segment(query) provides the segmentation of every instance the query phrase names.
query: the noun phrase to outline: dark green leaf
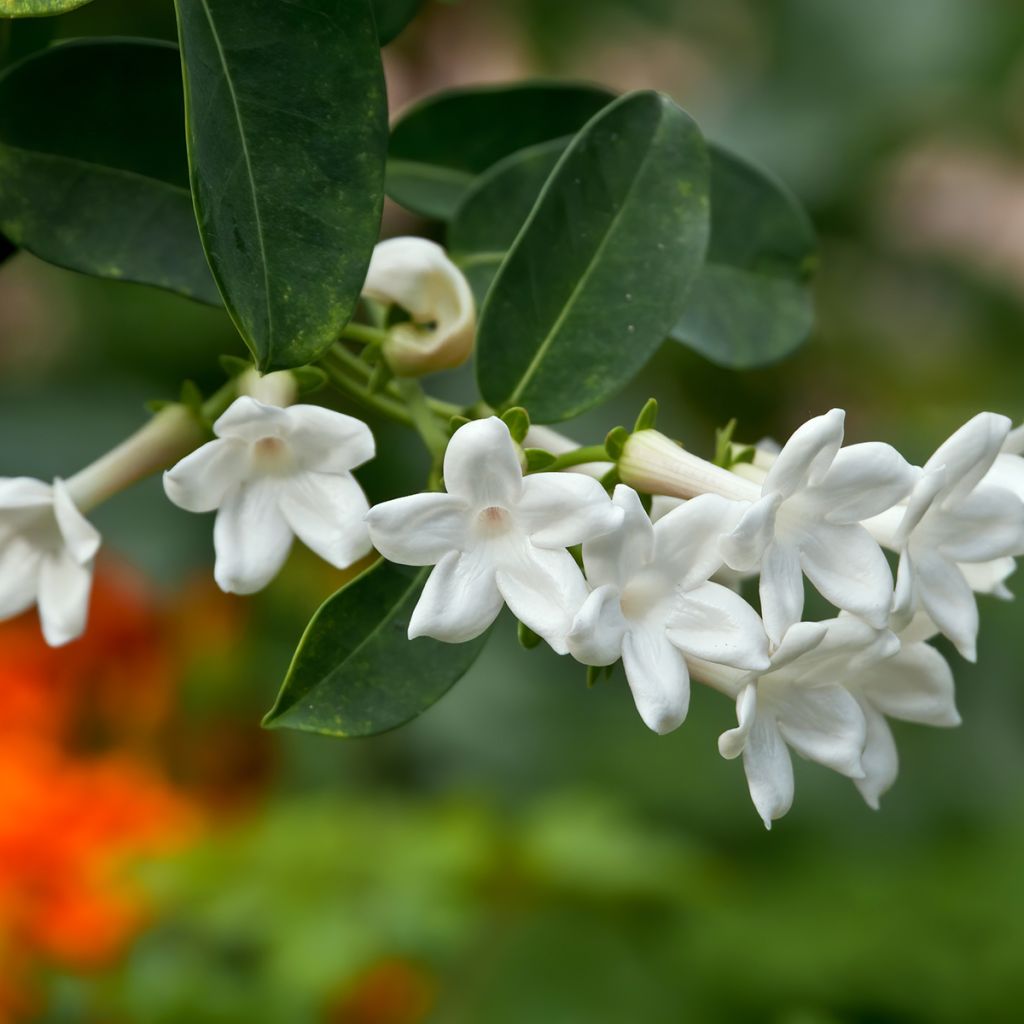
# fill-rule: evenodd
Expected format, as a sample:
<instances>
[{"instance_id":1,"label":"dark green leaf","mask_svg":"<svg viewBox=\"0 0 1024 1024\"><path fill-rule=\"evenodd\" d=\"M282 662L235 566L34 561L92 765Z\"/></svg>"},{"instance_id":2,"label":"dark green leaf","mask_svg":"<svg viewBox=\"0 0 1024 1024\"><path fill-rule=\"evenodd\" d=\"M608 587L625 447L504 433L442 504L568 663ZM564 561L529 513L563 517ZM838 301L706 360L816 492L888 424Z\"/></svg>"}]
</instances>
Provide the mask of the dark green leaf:
<instances>
[{"instance_id":1,"label":"dark green leaf","mask_svg":"<svg viewBox=\"0 0 1024 1024\"><path fill-rule=\"evenodd\" d=\"M543 81L453 90L434 96L411 108L393 128L389 149L387 191L392 198L414 212L441 219L449 219L477 176L499 160L521 149L574 133L613 98L609 91L586 85Z\"/></svg>"},{"instance_id":2,"label":"dark green leaf","mask_svg":"<svg viewBox=\"0 0 1024 1024\"><path fill-rule=\"evenodd\" d=\"M262 0L177 0L184 70L189 149L197 217L207 255L229 312L262 370L310 363L332 343L354 310L379 229L387 139L386 98L371 0L309 0L273 4Z\"/></svg>"},{"instance_id":3,"label":"dark green leaf","mask_svg":"<svg viewBox=\"0 0 1024 1024\"><path fill-rule=\"evenodd\" d=\"M0 17L11 18L31 18L58 15L86 5L92 0L0 0Z\"/></svg>"},{"instance_id":4,"label":"dark green leaf","mask_svg":"<svg viewBox=\"0 0 1024 1024\"><path fill-rule=\"evenodd\" d=\"M690 284L702 265L708 234L708 155L696 124L667 97L648 91L625 96L602 111L579 133L561 159L498 272L481 313L478 335L478 382L485 401L496 407L523 404L538 423L567 419L605 399L625 385L655 351L681 314Z\"/></svg>"},{"instance_id":5,"label":"dark green leaf","mask_svg":"<svg viewBox=\"0 0 1024 1024\"><path fill-rule=\"evenodd\" d=\"M373 735L403 724L432 706L467 671L486 643L486 634L468 643L452 645L426 638L407 639L408 622L429 569L412 577L383 560L330 597L314 615L299 645L276 703L263 722L268 727L285 727L349 738Z\"/></svg>"},{"instance_id":6,"label":"dark green leaf","mask_svg":"<svg viewBox=\"0 0 1024 1024\"><path fill-rule=\"evenodd\" d=\"M17 251L15 246L12 245L4 236L0 235L0 264L5 261Z\"/></svg>"},{"instance_id":7,"label":"dark green leaf","mask_svg":"<svg viewBox=\"0 0 1024 1024\"><path fill-rule=\"evenodd\" d=\"M85 40L60 44L24 60L0 75L0 229L12 242L53 263L96 276L151 284L213 303L220 301L201 249L189 192L178 52L173 45L155 41Z\"/></svg>"},{"instance_id":8,"label":"dark green leaf","mask_svg":"<svg viewBox=\"0 0 1024 1024\"><path fill-rule=\"evenodd\" d=\"M54 38L57 22L50 18L27 18L25 19L0 21L0 67L8 66L29 55L48 46Z\"/></svg>"},{"instance_id":9,"label":"dark green leaf","mask_svg":"<svg viewBox=\"0 0 1024 1024\"><path fill-rule=\"evenodd\" d=\"M707 261L690 294L681 318L670 334L717 364L737 369L759 366L782 359L806 340L813 326L813 301L808 282L817 256L814 229L796 198L766 172L717 147L711 147L711 179L712 226Z\"/></svg>"},{"instance_id":10,"label":"dark green leaf","mask_svg":"<svg viewBox=\"0 0 1024 1024\"><path fill-rule=\"evenodd\" d=\"M450 224L447 241L450 253L470 282L478 303L482 304L499 266L529 215L544 184L571 140L565 137L520 150L499 161L477 178L459 205Z\"/></svg>"},{"instance_id":11,"label":"dark green leaf","mask_svg":"<svg viewBox=\"0 0 1024 1024\"><path fill-rule=\"evenodd\" d=\"M422 5L423 0L374 0L379 45L383 46L389 43L399 35L410 21L415 17Z\"/></svg>"}]
</instances>

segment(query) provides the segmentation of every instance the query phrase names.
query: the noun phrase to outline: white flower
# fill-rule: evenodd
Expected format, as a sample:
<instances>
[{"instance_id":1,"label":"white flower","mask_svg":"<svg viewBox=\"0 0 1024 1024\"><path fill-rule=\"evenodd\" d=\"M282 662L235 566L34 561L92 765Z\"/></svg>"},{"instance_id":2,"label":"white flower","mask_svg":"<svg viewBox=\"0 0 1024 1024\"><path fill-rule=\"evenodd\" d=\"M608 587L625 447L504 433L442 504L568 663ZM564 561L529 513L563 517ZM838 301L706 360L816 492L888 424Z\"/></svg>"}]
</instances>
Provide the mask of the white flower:
<instances>
[{"instance_id":1,"label":"white flower","mask_svg":"<svg viewBox=\"0 0 1024 1024\"><path fill-rule=\"evenodd\" d=\"M363 519L369 505L351 470L374 457L374 439L368 427L358 419L317 406L300 404L281 409L245 395L237 399L212 426L217 439L197 449L164 474L164 488L171 501L192 513L218 510L214 530L216 583L227 592L246 594L260 590L278 573L287 557L294 535L333 566L345 569L372 549Z\"/></svg>"},{"instance_id":2,"label":"white flower","mask_svg":"<svg viewBox=\"0 0 1024 1024\"><path fill-rule=\"evenodd\" d=\"M60 646L80 636L86 623L94 559L100 545L100 535L78 510L62 480L55 480L52 486L36 479L22 477L0 479L0 619L11 618L37 603L44 639L52 646Z\"/></svg>"},{"instance_id":3,"label":"white flower","mask_svg":"<svg viewBox=\"0 0 1024 1024\"><path fill-rule=\"evenodd\" d=\"M411 320L391 326L382 350L389 365L398 376L414 376L462 365L472 353L475 336L475 305L471 289L463 274L436 243L417 237L400 237L381 242L374 248L362 294L379 301L397 304L409 314Z\"/></svg>"},{"instance_id":4,"label":"white flower","mask_svg":"<svg viewBox=\"0 0 1024 1024\"><path fill-rule=\"evenodd\" d=\"M582 573L566 547L590 539L615 528L622 521L623 511L612 504L596 479L577 474L543 473L523 477L518 451L504 422L494 417L465 424L453 435L444 457L444 477L447 493L421 493L384 502L372 508L366 518L375 547L389 560L410 565L435 565L410 620L409 637L428 636L447 642L463 642L481 634L495 620L504 600L518 619L547 640L558 653L566 653L565 636L587 593Z\"/></svg>"},{"instance_id":5,"label":"white flower","mask_svg":"<svg viewBox=\"0 0 1024 1024\"><path fill-rule=\"evenodd\" d=\"M765 669L769 666L767 640L758 615L740 596L708 579L722 562L716 546L722 519L732 502L713 494L697 497L670 512L653 525L634 490L619 484L612 500L625 513L621 527L583 545L583 557L588 580L594 589L575 618L568 642L570 653L586 665L610 665L621 656L636 706L645 724L657 733L666 733L683 722L689 706L690 684L685 654L742 669Z\"/></svg>"},{"instance_id":6,"label":"white flower","mask_svg":"<svg viewBox=\"0 0 1024 1024\"><path fill-rule=\"evenodd\" d=\"M897 621L907 621L917 609L923 609L966 659L975 661L978 613L972 586L997 591L1012 568L1005 559L1024 551L1024 502L1006 485L1007 475L993 467L1011 426L1007 417L982 412L956 431L925 464L891 542L900 553L894 607ZM976 565L969 580L963 568Z\"/></svg>"},{"instance_id":7,"label":"white flower","mask_svg":"<svg viewBox=\"0 0 1024 1024\"><path fill-rule=\"evenodd\" d=\"M844 676L844 684L859 702L866 721L866 739L861 761L865 777L853 779L868 805L877 810L880 796L891 787L897 776L899 764L895 742L886 717L938 727L955 727L961 720L955 706L954 683L951 669L942 655L925 641L936 632L927 616L918 615L900 635L901 647L895 654L866 665ZM852 631L858 628L854 620L845 627ZM861 630L870 628L860 623Z\"/></svg>"},{"instance_id":8,"label":"white flower","mask_svg":"<svg viewBox=\"0 0 1024 1024\"><path fill-rule=\"evenodd\" d=\"M761 495L721 544L727 565L743 573L759 566L762 613L769 638L778 644L789 627L801 620L804 598L802 575L832 604L859 616L881 629L886 623L892 602L892 576L879 544L859 522L893 506L911 491L916 473L889 444L864 443L842 448L845 412L835 409L798 427L770 467L761 487Z\"/></svg>"},{"instance_id":9,"label":"white flower","mask_svg":"<svg viewBox=\"0 0 1024 1024\"><path fill-rule=\"evenodd\" d=\"M752 801L767 827L791 808L794 790L793 772L789 746L804 757L856 780L866 777L861 761L868 729L861 705L847 689L851 679L874 662L895 652L899 644L891 632L876 630L852 616L845 616L822 623L801 622L792 626L773 655L770 671L738 678L695 664L695 676L736 697L738 726L721 735L718 748L726 759L742 755Z\"/></svg>"}]
</instances>

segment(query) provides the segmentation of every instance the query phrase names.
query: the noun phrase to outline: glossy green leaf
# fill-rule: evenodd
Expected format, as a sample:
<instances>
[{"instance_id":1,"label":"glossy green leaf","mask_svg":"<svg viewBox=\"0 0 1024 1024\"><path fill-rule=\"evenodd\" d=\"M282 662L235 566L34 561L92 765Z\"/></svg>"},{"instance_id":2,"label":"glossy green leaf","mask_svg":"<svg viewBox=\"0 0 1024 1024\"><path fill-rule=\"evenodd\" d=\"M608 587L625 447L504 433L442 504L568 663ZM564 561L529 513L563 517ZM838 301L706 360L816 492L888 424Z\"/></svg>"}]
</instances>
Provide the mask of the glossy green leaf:
<instances>
[{"instance_id":1,"label":"glossy green leaf","mask_svg":"<svg viewBox=\"0 0 1024 1024\"><path fill-rule=\"evenodd\" d=\"M482 304L498 268L529 215L545 183L569 143L570 138L561 138L523 149L504 158L479 176L456 210L449 228L447 241L451 256L457 262L473 288L478 304Z\"/></svg>"},{"instance_id":2,"label":"glossy green leaf","mask_svg":"<svg viewBox=\"0 0 1024 1024\"><path fill-rule=\"evenodd\" d=\"M58 24L54 19L44 18L28 18L19 20L0 20L0 67L4 67L15 63L32 53L44 48L52 42Z\"/></svg>"},{"instance_id":3,"label":"glossy green leaf","mask_svg":"<svg viewBox=\"0 0 1024 1024\"><path fill-rule=\"evenodd\" d=\"M91 2L91 0L0 0L0 17L11 18L27 18L52 16L62 14L79 8Z\"/></svg>"},{"instance_id":4,"label":"glossy green leaf","mask_svg":"<svg viewBox=\"0 0 1024 1024\"><path fill-rule=\"evenodd\" d=\"M379 43L383 47L396 38L414 18L423 4L423 0L374 0L374 4Z\"/></svg>"},{"instance_id":5,"label":"glossy green leaf","mask_svg":"<svg viewBox=\"0 0 1024 1024\"><path fill-rule=\"evenodd\" d=\"M231 316L262 370L308 364L333 342L353 312L379 230L387 140L386 97L371 0L310 0L274 4L261 0L176 0L184 71L189 151L197 219L209 262Z\"/></svg>"},{"instance_id":6,"label":"glossy green leaf","mask_svg":"<svg viewBox=\"0 0 1024 1024\"><path fill-rule=\"evenodd\" d=\"M574 133L614 98L608 91L587 85L543 81L452 90L438 94L414 106L399 119L392 132L389 149L387 191L392 198L414 212L441 219L450 218L478 175L509 154L524 148Z\"/></svg>"},{"instance_id":7,"label":"glossy green leaf","mask_svg":"<svg viewBox=\"0 0 1024 1024\"><path fill-rule=\"evenodd\" d=\"M814 315L812 294L808 282L816 261L816 241L813 227L798 201L768 173L718 147L711 147L711 234L706 263L692 290L681 318L670 334L717 364L732 368L750 368L777 361L801 345L812 331Z\"/></svg>"},{"instance_id":8,"label":"glossy green leaf","mask_svg":"<svg viewBox=\"0 0 1024 1024\"><path fill-rule=\"evenodd\" d=\"M492 406L524 405L537 423L564 420L606 399L625 385L652 355L682 313L688 290L702 263L708 236L708 154L701 134L690 117L668 98L653 92L637 92L621 98L594 117L576 137L556 167L497 274L479 318L477 374L482 396Z\"/></svg>"},{"instance_id":9,"label":"glossy green leaf","mask_svg":"<svg viewBox=\"0 0 1024 1024\"><path fill-rule=\"evenodd\" d=\"M412 576L383 560L338 591L321 606L306 629L275 705L263 720L266 727L284 727L348 738L373 735L396 727L416 717L440 699L469 668L486 643L486 635L464 644L447 644L427 638L407 639L408 622L429 569Z\"/></svg>"},{"instance_id":10,"label":"glossy green leaf","mask_svg":"<svg viewBox=\"0 0 1024 1024\"><path fill-rule=\"evenodd\" d=\"M220 301L202 251L192 209L185 149L179 58L174 45L148 40L84 40L60 44L31 56L0 74L0 230L14 243L53 263L100 277L151 284L210 302Z\"/></svg>"}]
</instances>

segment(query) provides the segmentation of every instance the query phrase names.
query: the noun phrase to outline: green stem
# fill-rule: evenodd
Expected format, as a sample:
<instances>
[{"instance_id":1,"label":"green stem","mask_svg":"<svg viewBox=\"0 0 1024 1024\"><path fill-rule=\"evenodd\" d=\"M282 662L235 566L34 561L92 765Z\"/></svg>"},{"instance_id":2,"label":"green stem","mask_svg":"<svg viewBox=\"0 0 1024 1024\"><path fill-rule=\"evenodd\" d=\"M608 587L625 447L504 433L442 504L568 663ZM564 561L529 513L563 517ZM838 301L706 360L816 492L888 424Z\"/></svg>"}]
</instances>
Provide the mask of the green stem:
<instances>
[{"instance_id":1,"label":"green stem","mask_svg":"<svg viewBox=\"0 0 1024 1024\"><path fill-rule=\"evenodd\" d=\"M448 434L429 405L427 397L416 379L405 378L395 381L399 393L404 400L414 424L424 443L434 460L435 466L440 463L448 442Z\"/></svg>"},{"instance_id":2,"label":"green stem","mask_svg":"<svg viewBox=\"0 0 1024 1024\"><path fill-rule=\"evenodd\" d=\"M228 407L236 397L238 382L236 377L225 383L212 395L203 402L200 409L203 420L208 424L216 420Z\"/></svg>"},{"instance_id":3,"label":"green stem","mask_svg":"<svg viewBox=\"0 0 1024 1024\"><path fill-rule=\"evenodd\" d=\"M544 468L542 472L551 472L578 465L597 462L610 462L609 457L604 444L582 447L558 456L553 462Z\"/></svg>"},{"instance_id":4,"label":"green stem","mask_svg":"<svg viewBox=\"0 0 1024 1024\"><path fill-rule=\"evenodd\" d=\"M353 379L345 362L336 359L336 353L332 352L323 357L320 364L331 384L348 397L362 406L408 426L415 426L413 418L407 409L384 393L371 393L363 383Z\"/></svg>"},{"instance_id":5,"label":"green stem","mask_svg":"<svg viewBox=\"0 0 1024 1024\"><path fill-rule=\"evenodd\" d=\"M351 322L341 331L341 338L362 345L382 345L388 337L388 331L360 323Z\"/></svg>"}]
</instances>

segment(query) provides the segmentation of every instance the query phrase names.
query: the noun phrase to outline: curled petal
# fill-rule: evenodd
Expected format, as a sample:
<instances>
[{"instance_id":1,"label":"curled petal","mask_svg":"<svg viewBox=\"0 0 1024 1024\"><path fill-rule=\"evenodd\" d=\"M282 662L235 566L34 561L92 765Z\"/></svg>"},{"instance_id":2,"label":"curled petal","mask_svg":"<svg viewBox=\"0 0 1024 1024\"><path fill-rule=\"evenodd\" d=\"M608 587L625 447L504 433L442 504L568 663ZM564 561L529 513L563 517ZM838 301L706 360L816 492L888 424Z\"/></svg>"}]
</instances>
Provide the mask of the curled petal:
<instances>
[{"instance_id":1,"label":"curled petal","mask_svg":"<svg viewBox=\"0 0 1024 1024\"><path fill-rule=\"evenodd\" d=\"M447 552L463 550L470 538L470 514L465 502L454 495L427 492L394 499L376 505L365 515L373 545L387 560L408 565L435 565Z\"/></svg>"},{"instance_id":2,"label":"curled petal","mask_svg":"<svg viewBox=\"0 0 1024 1024\"><path fill-rule=\"evenodd\" d=\"M772 656L772 670L775 671L805 657L823 643L829 633L829 624L821 622L798 622L787 630L780 644Z\"/></svg>"},{"instance_id":3,"label":"curled petal","mask_svg":"<svg viewBox=\"0 0 1024 1024\"><path fill-rule=\"evenodd\" d=\"M782 499L779 494L773 493L754 502L746 509L736 526L720 540L720 548L726 564L733 570L746 573L753 571L760 565L765 552L775 533L777 512Z\"/></svg>"},{"instance_id":4,"label":"curled petal","mask_svg":"<svg viewBox=\"0 0 1024 1024\"><path fill-rule=\"evenodd\" d=\"M820 482L806 490L806 498L814 502L827 521L838 524L855 523L880 514L895 505L910 494L918 474L893 447L887 444L871 442L852 445L840 450Z\"/></svg>"},{"instance_id":5,"label":"curled petal","mask_svg":"<svg viewBox=\"0 0 1024 1024\"><path fill-rule=\"evenodd\" d=\"M879 809L880 797L891 788L897 777L899 765L897 749L890 727L884 716L867 702L862 704L866 725L866 736L861 761L864 777L853 780L868 806L875 810Z\"/></svg>"},{"instance_id":6,"label":"curled petal","mask_svg":"<svg viewBox=\"0 0 1024 1024\"><path fill-rule=\"evenodd\" d=\"M289 440L302 465L310 469L326 473L341 473L349 471L372 459L375 454L375 441L369 427L359 419L336 411L309 404L296 404L284 410L288 422Z\"/></svg>"},{"instance_id":7,"label":"curled petal","mask_svg":"<svg viewBox=\"0 0 1024 1024\"><path fill-rule=\"evenodd\" d=\"M636 492L630 487L620 484L614 490L613 505L621 511L622 523L612 531L583 544L583 559L590 585L597 586L610 584L620 588L625 586L629 579L650 563L654 548L654 533L653 528Z\"/></svg>"},{"instance_id":8,"label":"curled petal","mask_svg":"<svg viewBox=\"0 0 1024 1024\"><path fill-rule=\"evenodd\" d=\"M81 636L85 629L87 619L92 578L92 563L81 564L65 549L44 557L40 560L38 602L39 616L45 640L51 646L61 646Z\"/></svg>"},{"instance_id":9,"label":"curled petal","mask_svg":"<svg viewBox=\"0 0 1024 1024\"><path fill-rule=\"evenodd\" d=\"M410 620L408 631L409 638L428 636L449 643L461 643L479 636L494 622L502 607L502 599L495 582L494 566L484 547L478 547L465 552L452 551L445 555L430 573Z\"/></svg>"},{"instance_id":10,"label":"curled petal","mask_svg":"<svg viewBox=\"0 0 1024 1024\"><path fill-rule=\"evenodd\" d=\"M290 423L286 409L264 403L250 396L246 395L235 399L229 407L213 424L213 431L217 437L232 438L251 443L266 437L286 437L289 432Z\"/></svg>"},{"instance_id":11,"label":"curled petal","mask_svg":"<svg viewBox=\"0 0 1024 1024\"><path fill-rule=\"evenodd\" d=\"M101 539L99 532L81 513L73 502L63 481L58 479L54 481L53 490L54 514L64 543L68 552L79 565L84 565L94 558L100 547Z\"/></svg>"},{"instance_id":12,"label":"curled petal","mask_svg":"<svg viewBox=\"0 0 1024 1024\"><path fill-rule=\"evenodd\" d=\"M890 717L937 727L956 727L962 722L955 704L954 680L952 672L944 657L933 647L926 643L918 642L904 645L897 654L874 665L865 671L859 689L864 698L881 712Z\"/></svg>"},{"instance_id":13,"label":"curled petal","mask_svg":"<svg viewBox=\"0 0 1024 1024\"><path fill-rule=\"evenodd\" d=\"M664 734L678 727L684 720L688 710L690 695L689 675L685 659L679 651L668 642L663 630L634 627L625 635L622 646L623 664L636 707L644 723L655 733Z\"/></svg>"},{"instance_id":14,"label":"curled petal","mask_svg":"<svg viewBox=\"0 0 1024 1024\"><path fill-rule=\"evenodd\" d=\"M786 443L768 471L763 487L763 494L778 493L787 498L808 484L818 483L834 460L843 440L844 433L845 411L833 408L829 413L813 418L799 427Z\"/></svg>"},{"instance_id":15,"label":"curled petal","mask_svg":"<svg viewBox=\"0 0 1024 1024\"><path fill-rule=\"evenodd\" d=\"M363 490L351 475L303 472L282 480L278 506L290 528L305 545L334 567L341 569L348 567L370 552L372 543L364 520L369 506Z\"/></svg>"},{"instance_id":16,"label":"curled petal","mask_svg":"<svg viewBox=\"0 0 1024 1024\"><path fill-rule=\"evenodd\" d=\"M757 714L743 750L743 764L752 801L766 828L770 830L772 821L785 815L792 805L794 790L792 761L774 718L769 715Z\"/></svg>"},{"instance_id":17,"label":"curled petal","mask_svg":"<svg viewBox=\"0 0 1024 1024\"><path fill-rule=\"evenodd\" d=\"M786 742L804 757L852 778L863 777L860 759L864 744L866 727L863 713L858 703L847 690L836 684L825 684L813 686L793 686L779 703L777 713L778 727Z\"/></svg>"},{"instance_id":18,"label":"curled petal","mask_svg":"<svg viewBox=\"0 0 1024 1024\"><path fill-rule=\"evenodd\" d=\"M610 501L604 489L597 480L585 475L556 473L535 474L524 478L522 495L517 508L517 520L534 543L541 547L568 547L608 533L623 522L623 511Z\"/></svg>"},{"instance_id":19,"label":"curled petal","mask_svg":"<svg viewBox=\"0 0 1024 1024\"><path fill-rule=\"evenodd\" d=\"M522 470L516 448L506 425L495 416L465 424L456 431L448 445L444 458L444 480L447 491L477 508L492 506L510 508L519 501L523 487Z\"/></svg>"},{"instance_id":20,"label":"curled petal","mask_svg":"<svg viewBox=\"0 0 1024 1024\"><path fill-rule=\"evenodd\" d=\"M736 700L738 726L720 735L718 743L719 751L722 757L732 760L739 756L743 751L750 736L757 715L757 688L755 683L749 683L738 693Z\"/></svg>"},{"instance_id":21,"label":"curled petal","mask_svg":"<svg viewBox=\"0 0 1024 1024\"><path fill-rule=\"evenodd\" d=\"M773 644L779 644L789 628L800 621L804 602L803 581L800 564L800 554L796 548L786 543L774 542L767 549L763 559L759 586L761 601L761 611L766 631Z\"/></svg>"},{"instance_id":22,"label":"curled petal","mask_svg":"<svg viewBox=\"0 0 1024 1024\"><path fill-rule=\"evenodd\" d=\"M171 502L187 511L201 513L216 510L231 490L240 484L247 474L249 464L248 443L235 439L224 438L211 441L203 445L181 460L163 475L164 491Z\"/></svg>"},{"instance_id":23,"label":"curled petal","mask_svg":"<svg viewBox=\"0 0 1024 1024\"><path fill-rule=\"evenodd\" d=\"M914 592L921 605L943 634L952 641L961 655L968 661L976 661L976 641L978 629L978 611L974 594L959 568L934 551L912 552L912 569L914 576Z\"/></svg>"},{"instance_id":24,"label":"curled petal","mask_svg":"<svg viewBox=\"0 0 1024 1024\"><path fill-rule=\"evenodd\" d=\"M587 598L574 619L567 640L569 651L575 659L586 665L603 666L613 664L621 655L623 641L627 628L627 623L621 612L618 587L607 585L596 588Z\"/></svg>"},{"instance_id":25,"label":"curled petal","mask_svg":"<svg viewBox=\"0 0 1024 1024\"><path fill-rule=\"evenodd\" d=\"M996 459L1012 425L1007 417L988 412L978 414L962 426L942 444L925 464L925 472L940 467L945 470L946 480L940 496L941 500L962 497L970 492L989 471Z\"/></svg>"},{"instance_id":26,"label":"curled petal","mask_svg":"<svg viewBox=\"0 0 1024 1024\"><path fill-rule=\"evenodd\" d=\"M749 507L746 503L730 500L714 494L696 496L660 518L654 528L654 559L657 565L672 576L684 588L689 589L705 581L722 566L724 560L720 544L722 537L734 530Z\"/></svg>"},{"instance_id":27,"label":"curled petal","mask_svg":"<svg viewBox=\"0 0 1024 1024\"><path fill-rule=\"evenodd\" d=\"M50 506L53 499L51 486L40 479L26 477L0 477L0 510L41 510Z\"/></svg>"},{"instance_id":28,"label":"curled petal","mask_svg":"<svg viewBox=\"0 0 1024 1024\"><path fill-rule=\"evenodd\" d=\"M293 538L292 531L279 508L276 482L260 478L241 485L227 497L217 514L214 530L216 557L214 575L219 587L227 593L250 594L263 588L277 575L286 560Z\"/></svg>"},{"instance_id":29,"label":"curled petal","mask_svg":"<svg viewBox=\"0 0 1024 1024\"><path fill-rule=\"evenodd\" d=\"M743 598L727 588L711 581L679 594L667 623L667 636L671 643L684 652L706 661L752 671L766 671L770 666L767 638L759 616Z\"/></svg>"}]
</instances>

